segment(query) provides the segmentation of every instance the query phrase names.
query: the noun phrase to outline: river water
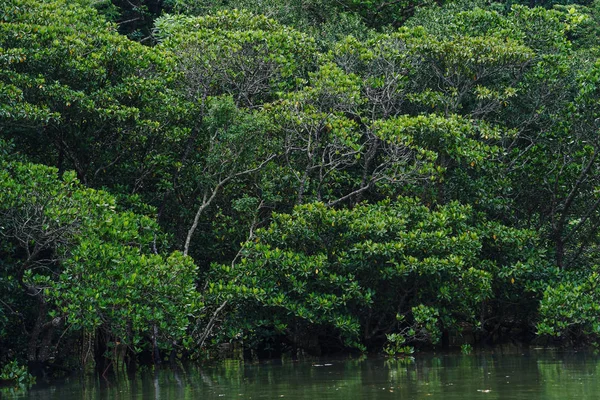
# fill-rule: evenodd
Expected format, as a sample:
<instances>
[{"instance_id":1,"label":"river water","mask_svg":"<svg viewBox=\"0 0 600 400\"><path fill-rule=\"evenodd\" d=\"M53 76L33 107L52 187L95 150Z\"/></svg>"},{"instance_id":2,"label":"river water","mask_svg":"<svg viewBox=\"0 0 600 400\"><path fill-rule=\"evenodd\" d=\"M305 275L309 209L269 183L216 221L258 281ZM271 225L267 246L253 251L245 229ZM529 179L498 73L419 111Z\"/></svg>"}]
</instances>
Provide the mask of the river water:
<instances>
[{"instance_id":1,"label":"river water","mask_svg":"<svg viewBox=\"0 0 600 400\"><path fill-rule=\"evenodd\" d=\"M106 380L98 377L74 378L51 385L39 385L15 398L68 400L81 399L279 399L339 399L343 400L364 399L442 399L446 400L495 399L527 400L540 399L600 399L600 356L587 352L567 352L529 349L507 354L489 351L469 355L455 354L416 354L413 360L400 360L381 358L342 358L295 362L291 361L273 361L266 363L252 363L237 361L226 361L212 366L196 367L178 372L166 369L138 373L133 377Z\"/></svg>"}]
</instances>

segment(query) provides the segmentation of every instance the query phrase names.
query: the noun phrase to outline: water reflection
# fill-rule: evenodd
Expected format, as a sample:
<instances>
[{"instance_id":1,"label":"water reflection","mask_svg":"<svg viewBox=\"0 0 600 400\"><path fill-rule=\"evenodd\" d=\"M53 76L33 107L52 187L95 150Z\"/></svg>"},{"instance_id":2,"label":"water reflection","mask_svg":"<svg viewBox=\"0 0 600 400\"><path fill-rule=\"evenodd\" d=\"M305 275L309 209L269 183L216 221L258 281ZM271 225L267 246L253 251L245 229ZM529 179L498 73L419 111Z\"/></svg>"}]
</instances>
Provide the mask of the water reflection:
<instances>
[{"instance_id":1,"label":"water reflection","mask_svg":"<svg viewBox=\"0 0 600 400\"><path fill-rule=\"evenodd\" d=\"M277 398L296 399L410 399L517 399L599 399L600 381L596 379L600 366L600 358L593 354L543 351L533 349L513 354L503 354L497 351L470 355L451 354L439 355L417 355L414 360L399 360L379 358L321 360L309 362L280 361L263 364L252 364L234 360L207 367L192 367L184 371L160 370L139 372L134 376L108 380L96 377L74 378L60 384L36 387L20 398L47 400L96 399L273 399Z\"/></svg>"}]
</instances>

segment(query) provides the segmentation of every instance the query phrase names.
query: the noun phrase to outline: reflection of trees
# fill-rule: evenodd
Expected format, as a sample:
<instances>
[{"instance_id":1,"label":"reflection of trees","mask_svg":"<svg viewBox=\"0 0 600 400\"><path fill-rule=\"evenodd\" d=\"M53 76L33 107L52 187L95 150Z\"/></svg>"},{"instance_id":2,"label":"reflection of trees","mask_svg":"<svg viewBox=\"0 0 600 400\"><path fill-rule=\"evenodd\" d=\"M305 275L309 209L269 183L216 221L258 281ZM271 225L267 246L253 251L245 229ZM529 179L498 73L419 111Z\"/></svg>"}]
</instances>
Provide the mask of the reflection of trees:
<instances>
[{"instance_id":1,"label":"reflection of trees","mask_svg":"<svg viewBox=\"0 0 600 400\"><path fill-rule=\"evenodd\" d=\"M497 399L503 397L512 390L512 385L506 381L518 370L528 371L528 375L537 375L534 361L520 356L505 356L499 357L492 353L466 356L462 355L448 355L417 358L412 365L405 362L401 362L394 366L390 361L389 376L392 384L401 395L413 398L466 399L486 393L486 399ZM530 393L536 393L538 389L529 387ZM530 381L537 382L538 378Z\"/></svg>"},{"instance_id":2,"label":"reflection of trees","mask_svg":"<svg viewBox=\"0 0 600 400\"><path fill-rule=\"evenodd\" d=\"M598 357L584 354L555 354L554 356L537 360L537 366L540 376L540 382L542 397L545 399L563 399L568 398L585 400L590 399L597 399L600 388L600 381L596 378L600 372L600 361Z\"/></svg>"},{"instance_id":3,"label":"reflection of trees","mask_svg":"<svg viewBox=\"0 0 600 400\"><path fill-rule=\"evenodd\" d=\"M592 355L528 352L504 355L493 352L473 355L446 355L420 356L415 359L380 359L303 362L278 361L268 364L253 364L232 360L211 366L193 367L179 372L168 370L142 371L127 379L123 376L111 381L102 381L97 378L88 378L83 381L74 381L67 385L28 393L29 398L42 400L101 399L130 399L134 398L163 399L259 398L272 399L276 398L327 399L442 399L446 400L493 399L596 399L600 390L600 382L596 378L600 372L600 358Z\"/></svg>"}]
</instances>

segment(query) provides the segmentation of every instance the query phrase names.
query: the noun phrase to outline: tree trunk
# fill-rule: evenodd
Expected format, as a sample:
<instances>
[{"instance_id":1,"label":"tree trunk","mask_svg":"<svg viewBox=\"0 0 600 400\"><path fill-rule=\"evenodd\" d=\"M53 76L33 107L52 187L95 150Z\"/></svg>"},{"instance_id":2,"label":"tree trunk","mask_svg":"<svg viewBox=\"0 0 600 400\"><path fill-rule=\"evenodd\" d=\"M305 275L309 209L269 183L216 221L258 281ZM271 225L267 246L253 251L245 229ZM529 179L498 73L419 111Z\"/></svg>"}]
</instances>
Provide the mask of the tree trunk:
<instances>
[{"instance_id":1,"label":"tree trunk","mask_svg":"<svg viewBox=\"0 0 600 400\"><path fill-rule=\"evenodd\" d=\"M34 327L31 332L29 338L28 347L27 358L29 362L34 362L38 361L38 341L41 334L42 333L47 309L47 305L45 301L39 293L37 296L38 308L38 315Z\"/></svg>"}]
</instances>

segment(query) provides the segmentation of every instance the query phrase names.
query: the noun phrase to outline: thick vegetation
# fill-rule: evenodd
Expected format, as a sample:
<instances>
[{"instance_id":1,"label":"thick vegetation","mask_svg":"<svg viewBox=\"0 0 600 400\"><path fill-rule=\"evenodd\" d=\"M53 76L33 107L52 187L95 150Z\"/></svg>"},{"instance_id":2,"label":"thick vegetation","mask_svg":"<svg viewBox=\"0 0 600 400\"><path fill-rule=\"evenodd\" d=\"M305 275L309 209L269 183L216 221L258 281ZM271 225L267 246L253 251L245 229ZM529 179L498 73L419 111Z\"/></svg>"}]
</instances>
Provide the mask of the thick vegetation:
<instances>
[{"instance_id":1,"label":"thick vegetation","mask_svg":"<svg viewBox=\"0 0 600 400\"><path fill-rule=\"evenodd\" d=\"M230 342L249 350L277 349L290 352L383 351L392 354L412 351L413 347L477 341L491 343L508 339L530 341L536 337L596 341L600 339L598 254L600 217L600 31L600 3L563 4L456 2L315 1L93 2L86 0L5 0L0 7L0 365L16 370L25 362L35 372L64 370L95 362L101 373L118 364L206 357L215 345Z\"/></svg>"}]
</instances>

